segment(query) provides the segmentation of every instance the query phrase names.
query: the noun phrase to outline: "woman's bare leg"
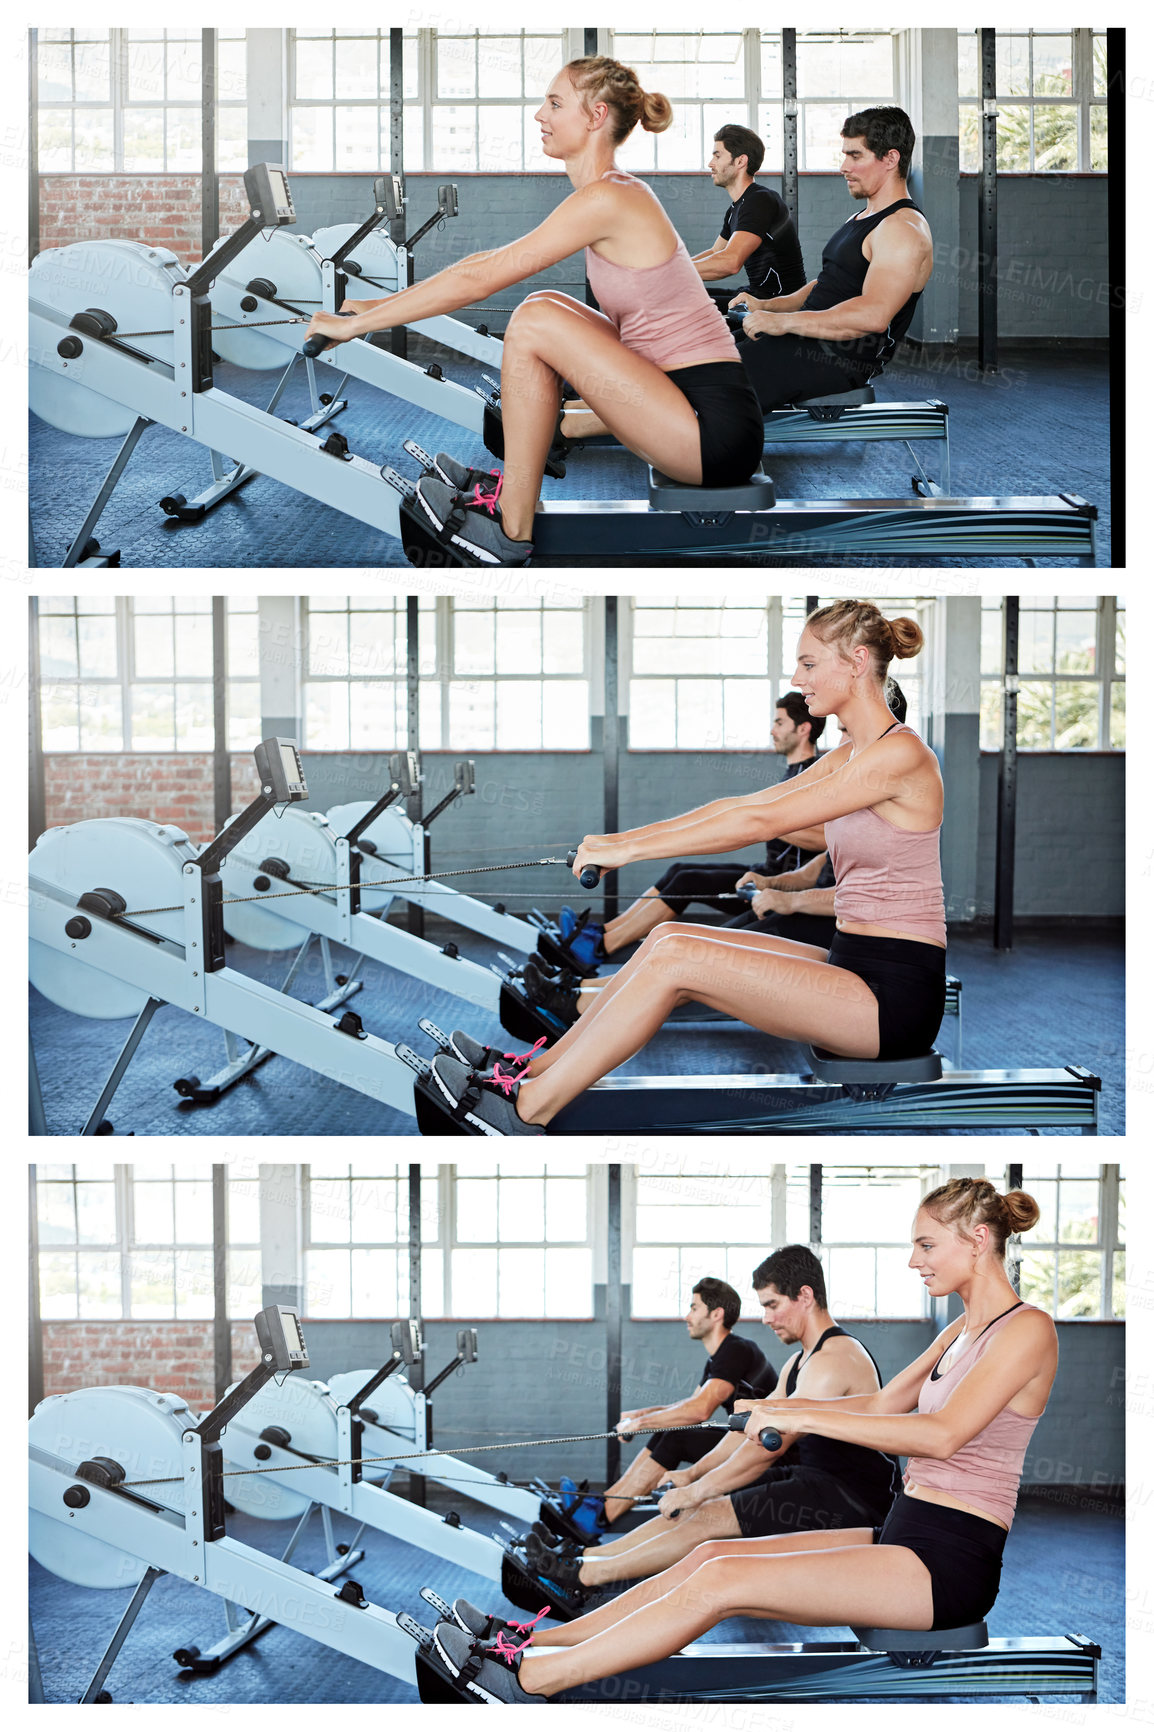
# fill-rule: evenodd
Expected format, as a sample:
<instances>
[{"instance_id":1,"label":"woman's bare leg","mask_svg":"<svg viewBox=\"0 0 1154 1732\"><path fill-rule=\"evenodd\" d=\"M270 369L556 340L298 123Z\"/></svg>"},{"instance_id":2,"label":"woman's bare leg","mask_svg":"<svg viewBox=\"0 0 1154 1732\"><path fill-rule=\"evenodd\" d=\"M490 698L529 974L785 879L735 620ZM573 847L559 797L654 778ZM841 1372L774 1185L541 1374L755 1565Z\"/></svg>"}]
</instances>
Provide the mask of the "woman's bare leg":
<instances>
[{"instance_id":1,"label":"woman's bare leg","mask_svg":"<svg viewBox=\"0 0 1154 1732\"><path fill-rule=\"evenodd\" d=\"M772 1541L715 1542L700 1548L686 1561L692 1571L660 1597L574 1645L534 1648L522 1656L520 1683L525 1690L550 1696L577 1685L650 1664L674 1653L727 1617L741 1615L815 1625L869 1623L883 1602L888 1623L895 1628L928 1629L933 1619L931 1578L925 1565L908 1548L846 1543L850 1534L821 1536L842 1542L821 1550L771 1551ZM669 1580L675 1571L654 1579L650 1587ZM606 1610L621 1610L622 1601Z\"/></svg>"},{"instance_id":2,"label":"woman's bare leg","mask_svg":"<svg viewBox=\"0 0 1154 1732\"><path fill-rule=\"evenodd\" d=\"M720 929L687 922L675 922L656 929L643 943L640 948L616 974L582 995L587 1001L578 1020L554 1045L538 1054L525 1073L527 1077L539 1077L570 1050L579 1037L584 1038L595 1014L599 1014L612 997L625 986L652 951L653 945L667 933L694 934L706 942L774 950L786 956L806 957L823 964L827 953L825 949L772 935L749 932L739 929Z\"/></svg>"},{"instance_id":3,"label":"woman's bare leg","mask_svg":"<svg viewBox=\"0 0 1154 1732\"><path fill-rule=\"evenodd\" d=\"M510 318L503 346L501 400L506 457L501 505L505 533L515 540L529 540L544 464L557 422L562 378L570 379L583 398L624 445L677 480L698 485L702 473L698 421L686 397L661 369L623 344L610 320L564 295L547 291L528 296Z\"/></svg>"},{"instance_id":4,"label":"woman's bare leg","mask_svg":"<svg viewBox=\"0 0 1154 1732\"><path fill-rule=\"evenodd\" d=\"M621 914L606 923L602 942L606 952L610 954L644 938L659 924L676 918L675 911L662 899L656 886L651 886Z\"/></svg>"},{"instance_id":5,"label":"woman's bare leg","mask_svg":"<svg viewBox=\"0 0 1154 1732\"><path fill-rule=\"evenodd\" d=\"M563 406L564 412L560 426L560 431L565 438L571 441L608 434L610 429L579 399L566 401Z\"/></svg>"},{"instance_id":6,"label":"woman's bare leg","mask_svg":"<svg viewBox=\"0 0 1154 1732\"><path fill-rule=\"evenodd\" d=\"M584 1553L579 1579L583 1585L594 1588L654 1576L684 1559L700 1545L708 1540L742 1537L728 1497L719 1497L681 1515L676 1522L659 1516L623 1537L618 1550L603 1546Z\"/></svg>"}]
</instances>

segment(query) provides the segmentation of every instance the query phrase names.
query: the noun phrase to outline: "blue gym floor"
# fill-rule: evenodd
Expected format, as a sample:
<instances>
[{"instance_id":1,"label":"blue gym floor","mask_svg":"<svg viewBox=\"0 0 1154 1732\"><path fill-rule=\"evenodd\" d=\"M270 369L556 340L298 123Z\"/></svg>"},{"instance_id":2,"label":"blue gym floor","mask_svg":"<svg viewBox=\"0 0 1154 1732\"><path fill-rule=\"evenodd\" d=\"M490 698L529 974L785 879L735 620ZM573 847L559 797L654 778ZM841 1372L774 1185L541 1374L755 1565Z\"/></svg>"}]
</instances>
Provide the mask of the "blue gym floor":
<instances>
[{"instance_id":1,"label":"blue gym floor","mask_svg":"<svg viewBox=\"0 0 1154 1732\"><path fill-rule=\"evenodd\" d=\"M1098 507L1098 566L1110 566L1110 471L1108 359L1104 351L1004 351L999 373L984 379L973 359L956 357L932 366L907 348L876 384L878 401L945 400L949 406L953 493L966 497L1080 495ZM230 497L198 525L180 525L160 512L159 498L180 490L190 499L211 479L207 452L163 428L153 425L145 433L95 533L104 550L121 549L125 566L136 568L409 567L399 543L262 475ZM38 564L58 567L116 453L119 441L63 435L32 416L29 479L31 523ZM781 498L911 498L912 459L901 442L770 448L764 462ZM329 425L343 432L354 452L416 479L420 469L401 449L405 438L487 468L494 462L476 435L354 380L347 386L348 409ZM617 446L574 453L565 481L544 480L544 498L620 499L638 496L645 482L642 463ZM768 566L1021 567L1014 560L776 558L765 553L716 563ZM220 364L215 375L219 387L260 407L268 400L277 377ZM479 383L484 367L417 337L410 342L410 358L424 365L435 358L459 384ZM309 412L302 366L277 413L301 421ZM597 567L663 565L663 560L601 559ZM914 448L933 476L937 446L925 441ZM333 384L328 369L321 369L321 390ZM1039 560L1040 567L1069 565L1069 560Z\"/></svg>"},{"instance_id":2,"label":"blue gym floor","mask_svg":"<svg viewBox=\"0 0 1154 1732\"><path fill-rule=\"evenodd\" d=\"M225 1632L223 1612L213 1598L180 1579L162 1576L153 1589L111 1672L107 1687L116 1703L198 1703L215 1706L256 1703L415 1703L416 1691L401 1681L278 1626L211 1676L182 1674L171 1657L175 1648L194 1644L205 1650ZM1075 1631L1102 1646L1098 1700L1116 1704L1124 1699L1125 1592L1122 1509L1073 1495L1064 1503L1022 1498L1008 1545L998 1601L986 1620L991 1637L1061 1636ZM82 1693L129 1597L124 1591L81 1589L56 1578L34 1563L31 1567L31 1609L47 1702L75 1702ZM489 1582L391 1537L369 1533L362 1540L368 1554L352 1573L371 1602L430 1626L434 1616L418 1592L426 1583L450 1601L461 1594L484 1609L521 1617ZM815 1628L737 1617L717 1626L703 1641L846 1641L845 1628ZM284 1547L291 1525L230 1516L230 1535L270 1554ZM324 1563L318 1515L310 1537L295 1555L303 1569ZM496 1514L464 1502L456 1504L465 1523L488 1533L498 1524ZM335 1517L336 1539L352 1537L351 1522ZM1068 1703L1067 1712L1081 1721L1085 1709ZM447 1490L432 1493L449 1507ZM1023 1699L990 1697L990 1703Z\"/></svg>"},{"instance_id":3,"label":"blue gym floor","mask_svg":"<svg viewBox=\"0 0 1154 1732\"><path fill-rule=\"evenodd\" d=\"M1101 1077L1100 1131L1120 1136L1124 1129L1124 944L1116 930L1017 929L1012 951L996 953L988 930L950 936L948 968L962 980L962 1069L1048 1068L1078 1063ZM195 1106L174 1093L175 1079L195 1074L206 1081L225 1063L221 1031L167 1005L154 1018L107 1114L117 1135L416 1135L414 1119L277 1056L239 1083L214 1106ZM81 1129L132 1025L127 1020L101 1021L80 1017L51 1004L32 989L30 1023L50 1134L74 1134ZM624 1068L625 1075L724 1074L745 1067L784 1074L805 1070L804 1050L735 1022L668 1026ZM400 973L367 961L360 972L366 987L349 1002L372 1033L431 1057L434 1048L416 1025L426 1016L446 1030L460 1028L493 1043L506 1040L497 1017ZM290 959L229 944L229 965L242 973L278 985ZM498 947L473 934L430 921L426 934L438 944L453 936L464 955L482 963L495 959ZM294 995L312 1002L324 995L316 947L294 985ZM947 1055L952 1032L947 1023L940 1039Z\"/></svg>"}]
</instances>

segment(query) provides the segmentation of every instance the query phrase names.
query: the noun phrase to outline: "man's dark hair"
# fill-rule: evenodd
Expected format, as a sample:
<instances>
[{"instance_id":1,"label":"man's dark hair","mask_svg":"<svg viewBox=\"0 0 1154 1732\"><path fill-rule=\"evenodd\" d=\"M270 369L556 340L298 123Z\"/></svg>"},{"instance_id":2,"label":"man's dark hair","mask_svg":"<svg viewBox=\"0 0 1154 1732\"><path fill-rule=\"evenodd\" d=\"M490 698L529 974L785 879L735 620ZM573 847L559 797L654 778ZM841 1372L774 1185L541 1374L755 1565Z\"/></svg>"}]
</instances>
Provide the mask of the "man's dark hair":
<instances>
[{"instance_id":1,"label":"man's dark hair","mask_svg":"<svg viewBox=\"0 0 1154 1732\"><path fill-rule=\"evenodd\" d=\"M904 723L907 715L907 700L898 682L888 675L884 687L884 696L887 704L892 713L898 721Z\"/></svg>"},{"instance_id":2,"label":"man's dark hair","mask_svg":"<svg viewBox=\"0 0 1154 1732\"><path fill-rule=\"evenodd\" d=\"M811 1287L816 1304L823 1309L827 1309L827 1297L824 1273L820 1261L809 1247L802 1245L788 1245L773 1252L755 1269L752 1279L753 1290L759 1292L772 1283L783 1296L793 1299L798 1297L803 1286Z\"/></svg>"},{"instance_id":3,"label":"man's dark hair","mask_svg":"<svg viewBox=\"0 0 1154 1732\"><path fill-rule=\"evenodd\" d=\"M756 175L764 160L765 148L762 139L749 128L736 124L725 124L714 136L714 142L720 143L733 158L744 155L747 159L747 171L751 176Z\"/></svg>"},{"instance_id":4,"label":"man's dark hair","mask_svg":"<svg viewBox=\"0 0 1154 1732\"><path fill-rule=\"evenodd\" d=\"M700 1296L708 1311L720 1308L723 1310L723 1321L726 1329L731 1330L739 1317L741 1309L741 1299L737 1292L727 1283L717 1277L705 1277L693 1287L692 1292Z\"/></svg>"},{"instance_id":5,"label":"man's dark hair","mask_svg":"<svg viewBox=\"0 0 1154 1732\"><path fill-rule=\"evenodd\" d=\"M917 135L907 114L897 106L881 106L868 108L850 115L840 131L843 138L864 137L867 148L880 159L895 148L899 153L898 173L902 179L907 178Z\"/></svg>"},{"instance_id":6,"label":"man's dark hair","mask_svg":"<svg viewBox=\"0 0 1154 1732\"><path fill-rule=\"evenodd\" d=\"M800 692L790 689L777 700L775 707L784 709L796 728L803 723L810 723L810 740L814 745L819 740L824 729L826 717L822 716L812 716Z\"/></svg>"}]
</instances>

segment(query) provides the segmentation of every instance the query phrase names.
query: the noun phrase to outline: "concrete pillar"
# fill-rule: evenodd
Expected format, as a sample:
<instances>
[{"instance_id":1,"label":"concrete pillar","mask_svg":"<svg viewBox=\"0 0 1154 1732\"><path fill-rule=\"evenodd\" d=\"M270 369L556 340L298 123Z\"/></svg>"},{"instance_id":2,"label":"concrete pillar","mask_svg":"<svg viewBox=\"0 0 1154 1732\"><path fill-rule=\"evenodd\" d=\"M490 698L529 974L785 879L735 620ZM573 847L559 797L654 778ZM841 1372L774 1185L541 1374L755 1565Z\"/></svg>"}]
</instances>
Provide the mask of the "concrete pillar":
<instances>
[{"instance_id":1,"label":"concrete pillar","mask_svg":"<svg viewBox=\"0 0 1154 1732\"><path fill-rule=\"evenodd\" d=\"M978 850L980 783L980 657L981 605L979 596L938 598L934 608L928 702L931 721L929 742L939 759L945 786L945 805L941 843L947 921L971 921L977 916Z\"/></svg>"},{"instance_id":2,"label":"concrete pillar","mask_svg":"<svg viewBox=\"0 0 1154 1732\"><path fill-rule=\"evenodd\" d=\"M268 162L287 163L287 35L283 27L251 28L246 31L247 111L249 164Z\"/></svg>"},{"instance_id":3,"label":"concrete pillar","mask_svg":"<svg viewBox=\"0 0 1154 1732\"><path fill-rule=\"evenodd\" d=\"M957 81L957 33L955 29L910 29L897 32L898 102L910 116L918 138L910 180L910 193L927 217L934 240L935 269L919 303L909 335L927 346L954 344L959 330L960 196Z\"/></svg>"},{"instance_id":4,"label":"concrete pillar","mask_svg":"<svg viewBox=\"0 0 1154 1732\"><path fill-rule=\"evenodd\" d=\"M291 596L267 596L260 599L258 646L260 677L260 702L262 738L278 735L299 741L302 727L301 685L303 654L303 631L298 600Z\"/></svg>"},{"instance_id":5,"label":"concrete pillar","mask_svg":"<svg viewBox=\"0 0 1154 1732\"><path fill-rule=\"evenodd\" d=\"M303 1313L305 1297L303 1265L303 1205L300 1164L262 1164L259 1170L259 1207L261 1254L262 1307L274 1304L287 1305Z\"/></svg>"}]
</instances>

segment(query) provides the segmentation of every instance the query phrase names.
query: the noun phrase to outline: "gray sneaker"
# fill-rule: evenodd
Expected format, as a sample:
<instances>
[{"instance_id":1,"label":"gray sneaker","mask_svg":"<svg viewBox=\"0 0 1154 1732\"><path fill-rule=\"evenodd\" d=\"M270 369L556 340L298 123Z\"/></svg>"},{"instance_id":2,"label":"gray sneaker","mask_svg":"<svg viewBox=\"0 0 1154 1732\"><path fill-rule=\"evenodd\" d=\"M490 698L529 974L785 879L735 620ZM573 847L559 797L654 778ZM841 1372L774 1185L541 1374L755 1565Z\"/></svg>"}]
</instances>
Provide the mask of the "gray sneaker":
<instances>
[{"instance_id":1,"label":"gray sneaker","mask_svg":"<svg viewBox=\"0 0 1154 1732\"><path fill-rule=\"evenodd\" d=\"M486 470L469 466L444 453L438 453L432 461L432 470L441 480L458 492L470 492L479 485L485 492L489 492L502 472L498 469Z\"/></svg>"},{"instance_id":2,"label":"gray sneaker","mask_svg":"<svg viewBox=\"0 0 1154 1732\"><path fill-rule=\"evenodd\" d=\"M484 1613L463 1598L457 1598L450 1609L453 1620L476 1641L487 1644L496 1640L502 1631L511 1638L531 1630L551 1609L547 1606L532 1620L519 1622Z\"/></svg>"},{"instance_id":3,"label":"gray sneaker","mask_svg":"<svg viewBox=\"0 0 1154 1732\"><path fill-rule=\"evenodd\" d=\"M472 1069L481 1072L491 1071L494 1064L500 1064L503 1070L517 1076L535 1057L539 1048L545 1046L545 1037L540 1037L533 1047L526 1052L517 1054L484 1044L463 1031L456 1030L449 1036L448 1045L453 1055Z\"/></svg>"},{"instance_id":4,"label":"gray sneaker","mask_svg":"<svg viewBox=\"0 0 1154 1732\"><path fill-rule=\"evenodd\" d=\"M518 1116L515 1105L520 1084L506 1076L481 1077L467 1065L447 1054L439 1054L432 1062L429 1080L442 1096L451 1112L469 1133L489 1136L544 1135L544 1127L523 1122Z\"/></svg>"},{"instance_id":5,"label":"gray sneaker","mask_svg":"<svg viewBox=\"0 0 1154 1732\"><path fill-rule=\"evenodd\" d=\"M528 563L533 549L532 541L514 541L503 530L498 499L500 489L491 476L486 477L487 486L479 485L464 494L433 476L425 476L418 484L414 497L415 507L428 521L440 541L453 549L468 562L484 566L522 565Z\"/></svg>"},{"instance_id":6,"label":"gray sneaker","mask_svg":"<svg viewBox=\"0 0 1154 1732\"><path fill-rule=\"evenodd\" d=\"M444 1622L437 1625L434 1634L434 1642L438 1657L468 1695L483 1702L501 1704L540 1704L547 1700L543 1695L526 1691L519 1682L519 1655L510 1642L508 1654L497 1659L498 1650L481 1648L470 1634L455 1623Z\"/></svg>"}]
</instances>

